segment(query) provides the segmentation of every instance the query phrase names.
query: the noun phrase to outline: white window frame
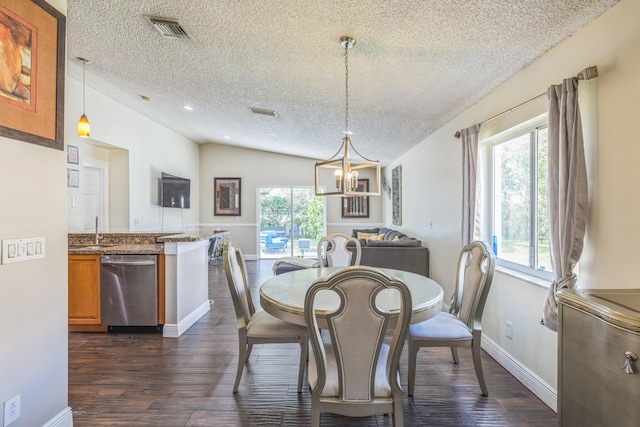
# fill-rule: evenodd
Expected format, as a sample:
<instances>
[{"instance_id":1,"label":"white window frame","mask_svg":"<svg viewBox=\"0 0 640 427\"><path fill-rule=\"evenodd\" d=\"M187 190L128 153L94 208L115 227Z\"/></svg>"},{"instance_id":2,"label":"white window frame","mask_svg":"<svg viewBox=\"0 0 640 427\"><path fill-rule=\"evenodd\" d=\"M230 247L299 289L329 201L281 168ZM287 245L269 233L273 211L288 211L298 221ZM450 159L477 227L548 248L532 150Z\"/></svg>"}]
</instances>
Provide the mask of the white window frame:
<instances>
[{"instance_id":1,"label":"white window frame","mask_svg":"<svg viewBox=\"0 0 640 427\"><path fill-rule=\"evenodd\" d=\"M485 195L484 201L487 208L483 210L487 216L483 232L484 240L493 244L495 218L494 175L495 169L493 147L523 135L529 134L538 129L545 129L548 125L548 115L544 114L488 138L482 139L480 146L485 152L485 156L487 167L487 172L484 179ZM528 266L496 257L498 270L507 274L538 285L548 287L554 279L553 273L549 271L539 270L530 265L537 259L537 236L532 236L537 228L537 224L531 227L529 239L534 243L535 253ZM532 221L538 222L537 189L533 184L530 189L532 193L531 201L533 205L531 212ZM530 150L530 161L532 165L537 164L537 151ZM537 182L537 167L532 167L530 172L533 183Z\"/></svg>"}]
</instances>

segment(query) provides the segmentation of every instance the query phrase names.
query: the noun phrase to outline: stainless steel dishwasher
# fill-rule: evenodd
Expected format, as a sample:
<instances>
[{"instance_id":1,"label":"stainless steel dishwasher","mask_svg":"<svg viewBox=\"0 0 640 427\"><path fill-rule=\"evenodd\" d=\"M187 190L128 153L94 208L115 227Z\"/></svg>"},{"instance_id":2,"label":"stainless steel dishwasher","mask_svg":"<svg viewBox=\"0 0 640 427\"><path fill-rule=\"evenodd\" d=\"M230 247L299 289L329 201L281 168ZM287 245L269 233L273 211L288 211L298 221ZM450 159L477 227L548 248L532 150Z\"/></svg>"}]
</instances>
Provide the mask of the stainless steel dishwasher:
<instances>
[{"instance_id":1,"label":"stainless steel dishwasher","mask_svg":"<svg viewBox=\"0 0 640 427\"><path fill-rule=\"evenodd\" d=\"M102 324L110 327L129 326L157 326L157 306L158 302L157 287L157 255L103 255L101 259L100 279L101 291L101 312Z\"/></svg>"}]
</instances>

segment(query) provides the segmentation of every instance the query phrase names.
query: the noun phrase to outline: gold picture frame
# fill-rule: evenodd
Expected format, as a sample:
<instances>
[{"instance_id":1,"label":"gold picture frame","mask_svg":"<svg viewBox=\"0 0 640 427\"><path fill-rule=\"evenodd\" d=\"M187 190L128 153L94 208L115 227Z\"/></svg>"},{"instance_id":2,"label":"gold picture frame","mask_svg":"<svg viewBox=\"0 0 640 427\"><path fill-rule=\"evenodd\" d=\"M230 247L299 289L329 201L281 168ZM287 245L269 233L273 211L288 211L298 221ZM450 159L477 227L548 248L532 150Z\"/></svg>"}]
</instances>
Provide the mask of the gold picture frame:
<instances>
[{"instance_id":1,"label":"gold picture frame","mask_svg":"<svg viewBox=\"0 0 640 427\"><path fill-rule=\"evenodd\" d=\"M0 114L0 136L11 138L60 150L64 150L64 102L66 17L43 0L14 1L10 0L0 0L0 40L5 48L0 53Z\"/></svg>"}]
</instances>

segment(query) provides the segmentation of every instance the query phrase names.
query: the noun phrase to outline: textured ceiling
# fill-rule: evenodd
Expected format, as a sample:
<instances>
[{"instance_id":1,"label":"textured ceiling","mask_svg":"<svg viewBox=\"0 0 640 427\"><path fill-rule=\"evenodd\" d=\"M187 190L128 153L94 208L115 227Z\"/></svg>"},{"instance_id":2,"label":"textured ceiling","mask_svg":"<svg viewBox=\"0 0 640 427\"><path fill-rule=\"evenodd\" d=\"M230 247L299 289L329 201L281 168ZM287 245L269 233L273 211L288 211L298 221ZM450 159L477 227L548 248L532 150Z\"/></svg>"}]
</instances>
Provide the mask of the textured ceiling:
<instances>
[{"instance_id":1,"label":"textured ceiling","mask_svg":"<svg viewBox=\"0 0 640 427\"><path fill-rule=\"evenodd\" d=\"M364 156L380 160L384 165L410 149L532 61L603 13L619 0L380 0L358 1L312 0L68 0L67 36L68 72L73 79L82 80L81 56L92 61L85 69L87 85L198 143L215 142L320 159L328 158L338 149L344 128L344 57L338 39L344 34L358 39L355 47L349 51L349 113L353 144ZM166 39L159 35L143 15L178 19L195 40ZM248 107L276 110L278 118L254 115ZM87 114L91 119L91 105L86 105ZM183 105L193 106L193 111L184 110Z\"/></svg>"}]
</instances>

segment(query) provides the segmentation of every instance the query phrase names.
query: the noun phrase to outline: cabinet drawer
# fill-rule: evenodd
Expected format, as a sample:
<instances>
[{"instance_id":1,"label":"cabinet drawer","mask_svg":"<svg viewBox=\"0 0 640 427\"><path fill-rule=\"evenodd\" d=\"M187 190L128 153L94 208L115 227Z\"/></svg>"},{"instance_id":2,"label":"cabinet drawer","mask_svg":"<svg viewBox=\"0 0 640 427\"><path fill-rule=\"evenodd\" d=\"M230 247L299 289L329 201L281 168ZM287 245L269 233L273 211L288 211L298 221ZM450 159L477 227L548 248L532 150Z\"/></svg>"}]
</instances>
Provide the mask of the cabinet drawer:
<instances>
[{"instance_id":1,"label":"cabinet drawer","mask_svg":"<svg viewBox=\"0 0 640 427\"><path fill-rule=\"evenodd\" d=\"M633 374L626 374L622 368L625 361L625 351L631 351L640 356L640 336L610 325L598 318L571 307L560 305L561 335L559 369L559 388L560 392L559 423L563 426L640 426L640 411L637 405L637 400L640 395L640 363L632 362Z\"/></svg>"}]
</instances>

